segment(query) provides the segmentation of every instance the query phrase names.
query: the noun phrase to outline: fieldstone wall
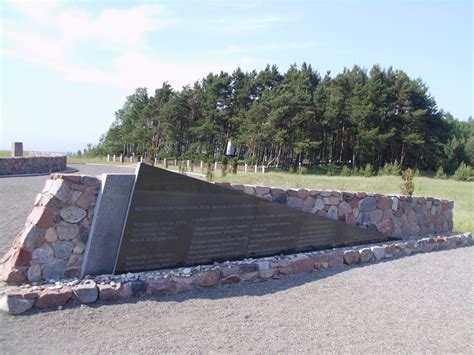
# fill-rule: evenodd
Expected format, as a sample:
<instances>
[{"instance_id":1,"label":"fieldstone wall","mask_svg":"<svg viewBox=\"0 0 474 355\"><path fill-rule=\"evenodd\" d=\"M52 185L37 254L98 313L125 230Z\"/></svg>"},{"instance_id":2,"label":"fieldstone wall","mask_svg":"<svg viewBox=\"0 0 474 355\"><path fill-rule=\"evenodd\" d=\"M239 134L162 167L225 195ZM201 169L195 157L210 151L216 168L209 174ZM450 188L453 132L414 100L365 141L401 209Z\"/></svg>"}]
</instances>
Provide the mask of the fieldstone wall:
<instances>
[{"instance_id":1,"label":"fieldstone wall","mask_svg":"<svg viewBox=\"0 0 474 355\"><path fill-rule=\"evenodd\" d=\"M96 199L100 186L99 178L87 176L54 174L46 183L42 192L37 195L34 208L28 218L24 228L17 236L12 247L0 261L0 280L12 284L18 284L26 282L35 282L73 278L79 275L83 255L89 232L89 227L93 217Z\"/></svg>"},{"instance_id":2,"label":"fieldstone wall","mask_svg":"<svg viewBox=\"0 0 474 355\"><path fill-rule=\"evenodd\" d=\"M216 287L230 284L256 282L260 282L293 274L300 274L331 269L343 271L349 267L375 262L382 260L472 245L472 237L470 232L456 235L405 240L397 242L382 243L314 252L219 263L190 267L139 273L130 273L119 275L103 275L93 278L65 280L39 285L26 285L0 290L0 310L12 314L22 314L33 307L40 308L61 309L68 304L89 304L97 301L112 302L146 296L161 296L175 294L201 288Z\"/></svg>"},{"instance_id":3,"label":"fieldstone wall","mask_svg":"<svg viewBox=\"0 0 474 355\"><path fill-rule=\"evenodd\" d=\"M0 158L0 175L10 175L31 174L48 173L62 171L66 169L67 163L67 156L36 156L34 157L22 157Z\"/></svg>"},{"instance_id":4,"label":"fieldstone wall","mask_svg":"<svg viewBox=\"0 0 474 355\"><path fill-rule=\"evenodd\" d=\"M54 174L47 181L42 192L37 195L34 208L21 232L17 236L11 249L0 261L0 280L12 284L47 282L52 280L71 279L79 276L86 242L88 238L97 196L101 183L98 177L76 175ZM397 237L406 237L434 235L452 230L452 214L453 202L431 198L399 196L385 196L376 194L300 189L282 189L259 186L250 186L223 184L229 187L250 194L330 218L370 228L375 228L384 233Z\"/></svg>"},{"instance_id":5,"label":"fieldstone wall","mask_svg":"<svg viewBox=\"0 0 474 355\"><path fill-rule=\"evenodd\" d=\"M453 212L454 202L428 197L418 197L394 195L385 195L362 192L348 192L321 190L295 189L284 189L261 186L230 184L221 184L242 192L286 205L332 219L368 228L372 228L391 236L401 238L413 236L427 236L452 231L453 227Z\"/></svg>"}]
</instances>

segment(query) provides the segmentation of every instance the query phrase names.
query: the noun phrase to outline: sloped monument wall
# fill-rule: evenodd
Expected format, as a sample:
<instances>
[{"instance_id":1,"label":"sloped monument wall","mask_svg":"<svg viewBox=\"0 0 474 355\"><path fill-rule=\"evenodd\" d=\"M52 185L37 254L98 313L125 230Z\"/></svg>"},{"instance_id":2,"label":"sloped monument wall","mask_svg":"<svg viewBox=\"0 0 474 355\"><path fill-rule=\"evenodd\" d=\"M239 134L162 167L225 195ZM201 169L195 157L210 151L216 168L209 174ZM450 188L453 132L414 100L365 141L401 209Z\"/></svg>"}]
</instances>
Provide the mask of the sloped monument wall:
<instances>
[{"instance_id":1,"label":"sloped monument wall","mask_svg":"<svg viewBox=\"0 0 474 355\"><path fill-rule=\"evenodd\" d=\"M97 177L75 175L53 174L47 182L42 192L36 197L35 206L23 229L16 238L12 247L0 262L0 280L13 284L75 278L79 275L83 259L84 251L93 217L97 197L101 184L101 179ZM295 208L344 222L374 229L391 236L405 238L411 236L423 236L452 231L453 225L452 212L454 203L450 201L423 197L391 196L361 192L356 193L321 190L293 189L283 189L260 186L251 186L224 184L234 189Z\"/></svg>"}]
</instances>

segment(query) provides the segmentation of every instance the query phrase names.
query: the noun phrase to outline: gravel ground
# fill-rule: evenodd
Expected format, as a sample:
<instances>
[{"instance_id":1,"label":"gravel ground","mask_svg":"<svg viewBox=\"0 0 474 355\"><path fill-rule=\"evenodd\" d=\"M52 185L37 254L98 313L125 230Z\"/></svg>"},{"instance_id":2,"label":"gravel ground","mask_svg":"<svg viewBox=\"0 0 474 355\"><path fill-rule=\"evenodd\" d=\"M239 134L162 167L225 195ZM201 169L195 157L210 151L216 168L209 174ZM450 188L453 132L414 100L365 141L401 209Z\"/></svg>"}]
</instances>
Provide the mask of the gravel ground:
<instances>
[{"instance_id":1,"label":"gravel ground","mask_svg":"<svg viewBox=\"0 0 474 355\"><path fill-rule=\"evenodd\" d=\"M20 231L33 207L33 205L36 195L41 192L49 175L23 177L0 177L0 255L6 253L15 237ZM133 173L135 169L130 167L75 164L70 164L69 167L79 171L77 173L89 175L99 175L106 172L111 173Z\"/></svg>"},{"instance_id":2,"label":"gravel ground","mask_svg":"<svg viewBox=\"0 0 474 355\"><path fill-rule=\"evenodd\" d=\"M236 285L214 289L203 289L175 296L143 299L128 303L67 308L61 311L37 312L23 316L0 315L0 353L150 353L163 352L184 353L195 352L240 353L288 353L332 351L341 352L396 352L473 353L474 306L473 279L474 247L466 248L414 256L368 266L285 278L257 284Z\"/></svg>"},{"instance_id":3,"label":"gravel ground","mask_svg":"<svg viewBox=\"0 0 474 355\"><path fill-rule=\"evenodd\" d=\"M280 352L284 353L333 351L338 352L396 352L473 353L474 305L474 247L424 254L361 267L293 276L256 284L236 285L214 289L203 289L180 295L139 299L133 302L102 305L67 307L61 311L34 311L22 316L0 315L0 353L145 353L168 352L267 353ZM17 215L21 226L31 207L31 203L47 177L0 179L2 216L10 227L5 227L2 219L2 246L12 241L10 228L17 227L10 219ZM86 166L80 168L81 173L97 174L101 168ZM5 214L11 205L19 206Z\"/></svg>"}]
</instances>

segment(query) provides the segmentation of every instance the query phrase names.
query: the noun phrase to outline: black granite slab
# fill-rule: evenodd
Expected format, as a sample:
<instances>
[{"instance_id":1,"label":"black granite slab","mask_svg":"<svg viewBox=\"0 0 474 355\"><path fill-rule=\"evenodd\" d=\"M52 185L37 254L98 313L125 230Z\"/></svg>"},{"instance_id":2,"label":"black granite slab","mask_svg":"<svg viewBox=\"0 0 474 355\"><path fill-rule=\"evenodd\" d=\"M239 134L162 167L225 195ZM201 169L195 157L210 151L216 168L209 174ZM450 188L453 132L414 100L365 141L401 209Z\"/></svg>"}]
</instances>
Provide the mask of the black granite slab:
<instances>
[{"instance_id":1,"label":"black granite slab","mask_svg":"<svg viewBox=\"0 0 474 355\"><path fill-rule=\"evenodd\" d=\"M329 219L237 191L183 175L140 163L120 246L114 272L119 273L150 270L210 263L217 261L234 260L249 257L259 257L285 253L291 253L393 239L379 232L347 224Z\"/></svg>"}]
</instances>

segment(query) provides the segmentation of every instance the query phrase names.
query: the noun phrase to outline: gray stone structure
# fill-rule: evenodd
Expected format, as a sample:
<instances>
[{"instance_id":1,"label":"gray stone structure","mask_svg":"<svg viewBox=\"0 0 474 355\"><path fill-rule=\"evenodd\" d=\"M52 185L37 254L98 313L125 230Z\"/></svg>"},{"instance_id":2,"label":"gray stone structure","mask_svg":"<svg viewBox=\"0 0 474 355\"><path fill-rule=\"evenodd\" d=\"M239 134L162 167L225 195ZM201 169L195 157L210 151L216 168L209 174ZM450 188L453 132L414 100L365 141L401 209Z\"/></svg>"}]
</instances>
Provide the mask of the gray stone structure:
<instances>
[{"instance_id":1,"label":"gray stone structure","mask_svg":"<svg viewBox=\"0 0 474 355\"><path fill-rule=\"evenodd\" d=\"M67 156L38 156L36 157L22 157L4 158L0 158L0 175L11 175L34 174L42 174L62 171L66 170L67 164Z\"/></svg>"},{"instance_id":2,"label":"gray stone structure","mask_svg":"<svg viewBox=\"0 0 474 355\"><path fill-rule=\"evenodd\" d=\"M82 277L89 274L94 275L104 273L111 273L114 267L117 256L123 225L126 218L127 210L131 193L135 179L135 174L102 174L102 183L97 202L96 215L93 221L85 252L84 260L81 272Z\"/></svg>"},{"instance_id":3,"label":"gray stone structure","mask_svg":"<svg viewBox=\"0 0 474 355\"><path fill-rule=\"evenodd\" d=\"M23 143L21 142L13 142L12 145L11 156L14 157L23 157Z\"/></svg>"}]
</instances>

